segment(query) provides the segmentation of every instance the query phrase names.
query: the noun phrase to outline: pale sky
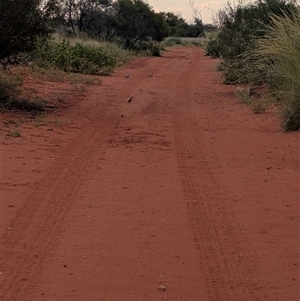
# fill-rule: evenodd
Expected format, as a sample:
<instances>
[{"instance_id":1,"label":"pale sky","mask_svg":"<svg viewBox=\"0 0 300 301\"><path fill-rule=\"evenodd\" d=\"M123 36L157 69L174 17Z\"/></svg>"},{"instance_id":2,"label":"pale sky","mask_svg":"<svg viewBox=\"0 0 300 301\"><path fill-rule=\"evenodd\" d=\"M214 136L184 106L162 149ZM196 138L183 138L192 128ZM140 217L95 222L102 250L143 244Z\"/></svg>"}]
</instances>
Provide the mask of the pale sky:
<instances>
[{"instance_id":1,"label":"pale sky","mask_svg":"<svg viewBox=\"0 0 300 301\"><path fill-rule=\"evenodd\" d=\"M189 5L189 0L149 0L145 2L147 2L153 7L156 12L164 11L168 12L172 12L176 14L180 14L186 21L191 22L193 21L193 14L192 10ZM212 15L220 9L226 4L227 0L194 0L194 3L201 13L202 17L204 23L211 23Z\"/></svg>"}]
</instances>

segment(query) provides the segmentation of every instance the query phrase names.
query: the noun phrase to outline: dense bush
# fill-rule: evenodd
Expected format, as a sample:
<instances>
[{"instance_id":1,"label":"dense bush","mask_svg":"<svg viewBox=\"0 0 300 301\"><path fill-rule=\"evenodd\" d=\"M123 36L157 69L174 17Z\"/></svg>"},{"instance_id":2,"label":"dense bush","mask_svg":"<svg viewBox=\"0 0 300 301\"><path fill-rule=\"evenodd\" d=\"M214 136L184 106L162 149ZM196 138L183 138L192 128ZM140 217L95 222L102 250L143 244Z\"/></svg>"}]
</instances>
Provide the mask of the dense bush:
<instances>
[{"instance_id":1,"label":"dense bush","mask_svg":"<svg viewBox=\"0 0 300 301\"><path fill-rule=\"evenodd\" d=\"M45 68L55 68L66 72L70 72L88 74L110 74L113 70L117 63L117 59L106 51L101 47L94 47L77 43L74 47L71 45L69 40L63 40L62 42L58 43L51 41L41 44L37 51L38 63L39 66Z\"/></svg>"},{"instance_id":2,"label":"dense bush","mask_svg":"<svg viewBox=\"0 0 300 301\"><path fill-rule=\"evenodd\" d=\"M116 31L116 34L119 38L124 44L126 48L131 49L136 48L136 44L142 42L152 40L160 42L167 36L169 35L169 26L165 21L162 15L154 12L149 5L141 0L119 0L115 2L114 7L115 11L113 15L113 25Z\"/></svg>"},{"instance_id":3,"label":"dense bush","mask_svg":"<svg viewBox=\"0 0 300 301\"><path fill-rule=\"evenodd\" d=\"M211 39L207 46L207 54L224 60L224 82L231 84L231 83L246 82L248 73L252 66L241 61L240 56L251 50L256 46L258 38L264 36L266 27L271 23L270 14L281 16L286 12L288 12L294 6L285 0L258 0L254 3L245 5L239 4L236 6L232 6L229 2L223 11L219 13L220 31L215 39Z\"/></svg>"},{"instance_id":4,"label":"dense bush","mask_svg":"<svg viewBox=\"0 0 300 301\"><path fill-rule=\"evenodd\" d=\"M161 55L161 48L159 43L155 41L151 41L148 50L150 55L153 56L160 57Z\"/></svg>"},{"instance_id":5,"label":"dense bush","mask_svg":"<svg viewBox=\"0 0 300 301\"><path fill-rule=\"evenodd\" d=\"M221 59L224 82L230 84L247 83L254 87L264 85L267 95L262 95L266 102L256 98L252 102L255 106L260 105L258 112L264 111L267 104L274 103L281 104L281 108L284 129L288 131L300 129L300 12L294 1L284 0L258 0L254 3L234 6L227 4L226 9L218 13L221 28L216 38L211 39L207 46L207 53L212 56ZM260 109L263 103L263 110Z\"/></svg>"},{"instance_id":6,"label":"dense bush","mask_svg":"<svg viewBox=\"0 0 300 301\"><path fill-rule=\"evenodd\" d=\"M16 78L11 76L9 77L5 75L3 70L1 70L0 75L0 107L2 107L3 108L8 101L9 103L10 97L10 95L15 94L16 94L17 91L19 87L22 83L22 80Z\"/></svg>"},{"instance_id":7,"label":"dense bush","mask_svg":"<svg viewBox=\"0 0 300 301\"><path fill-rule=\"evenodd\" d=\"M171 38L167 38L163 43L163 46L166 47L171 47L177 45L184 45L188 44L181 38L177 37L169 37Z\"/></svg>"},{"instance_id":8,"label":"dense bush","mask_svg":"<svg viewBox=\"0 0 300 301\"><path fill-rule=\"evenodd\" d=\"M255 113L262 113L271 104L280 105L280 109L282 116L284 130L289 131L300 130L300 8L294 8L289 11L281 13L283 15L269 14L270 24L266 26L262 36L256 40L256 45L242 56L239 57L239 64L248 72L244 77L252 88L246 88L237 91L240 99L248 104ZM228 65L227 70L233 77L237 69L236 65ZM262 91L259 93L255 92Z\"/></svg>"},{"instance_id":9,"label":"dense bush","mask_svg":"<svg viewBox=\"0 0 300 301\"><path fill-rule=\"evenodd\" d=\"M39 99L30 100L26 98L20 97L20 88L23 82L22 76L18 75L13 75L8 72L1 70L0 75L0 109L11 110L19 110L31 112L42 111L45 109L45 102Z\"/></svg>"},{"instance_id":10,"label":"dense bush","mask_svg":"<svg viewBox=\"0 0 300 301\"><path fill-rule=\"evenodd\" d=\"M45 37L49 32L49 28L47 25L47 18L44 17L40 9L41 0L0 0L0 59L6 58L17 53L31 50L35 48L35 42L38 37Z\"/></svg>"},{"instance_id":11,"label":"dense bush","mask_svg":"<svg viewBox=\"0 0 300 301\"><path fill-rule=\"evenodd\" d=\"M253 73L254 84L260 84L263 80L269 85L271 95L277 99L282 105L282 111L285 130L296 130L300 129L300 8L287 12L280 16L274 14L270 15L271 22L266 28L264 37L259 39L257 47L248 52L243 62L252 61L254 66Z\"/></svg>"}]
</instances>

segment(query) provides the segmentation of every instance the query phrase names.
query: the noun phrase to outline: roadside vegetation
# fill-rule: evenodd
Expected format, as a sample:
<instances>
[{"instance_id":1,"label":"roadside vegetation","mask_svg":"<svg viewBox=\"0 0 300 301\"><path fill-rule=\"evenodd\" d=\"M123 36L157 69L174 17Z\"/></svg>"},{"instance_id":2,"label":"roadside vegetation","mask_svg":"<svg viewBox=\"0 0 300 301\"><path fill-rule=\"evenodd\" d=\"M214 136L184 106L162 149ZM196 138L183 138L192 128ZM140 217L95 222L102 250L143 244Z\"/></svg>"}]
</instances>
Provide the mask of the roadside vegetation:
<instances>
[{"instance_id":1,"label":"roadside vegetation","mask_svg":"<svg viewBox=\"0 0 300 301\"><path fill-rule=\"evenodd\" d=\"M66 72L100 75L107 75L111 73L117 64L117 58L102 47L95 47L78 43L71 45L69 40L65 39L63 41L58 43L54 41L43 42L36 50L37 64L40 67L47 69L57 69Z\"/></svg>"},{"instance_id":2,"label":"roadside vegetation","mask_svg":"<svg viewBox=\"0 0 300 301\"><path fill-rule=\"evenodd\" d=\"M218 12L216 18L219 24L219 33L208 42L206 49L208 55L219 59L218 70L223 72L224 84L240 84L244 87L238 89L237 94L241 100L249 104L255 113L262 113L270 106L279 106L283 122L283 128L287 131L300 130L300 7L296 5L295 1L283 0L258 0L254 3L233 5L228 3L225 9Z\"/></svg>"},{"instance_id":3,"label":"roadside vegetation","mask_svg":"<svg viewBox=\"0 0 300 301\"><path fill-rule=\"evenodd\" d=\"M20 89L24 80L20 74L13 74L4 70L0 71L0 110L8 109L9 110L18 110L30 112L37 112L44 111L46 105L45 101L41 99L36 97L33 99L29 99L25 97L20 96Z\"/></svg>"}]
</instances>

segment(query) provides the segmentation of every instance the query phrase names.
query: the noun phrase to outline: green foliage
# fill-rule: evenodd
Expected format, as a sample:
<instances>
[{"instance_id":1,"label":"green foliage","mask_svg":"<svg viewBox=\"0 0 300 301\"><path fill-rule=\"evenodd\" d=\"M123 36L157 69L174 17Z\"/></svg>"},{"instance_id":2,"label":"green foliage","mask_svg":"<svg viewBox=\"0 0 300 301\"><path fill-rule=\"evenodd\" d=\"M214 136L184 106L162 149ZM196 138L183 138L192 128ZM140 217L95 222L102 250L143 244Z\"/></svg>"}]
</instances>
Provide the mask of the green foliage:
<instances>
[{"instance_id":1,"label":"green foliage","mask_svg":"<svg viewBox=\"0 0 300 301\"><path fill-rule=\"evenodd\" d=\"M8 96L8 97L4 99L0 99L0 105L2 109L9 110L25 111L30 112L37 112L44 111L46 107L46 104L44 100L37 98L33 100L30 100L26 98L19 97L15 97L11 95Z\"/></svg>"},{"instance_id":2,"label":"green foliage","mask_svg":"<svg viewBox=\"0 0 300 301\"><path fill-rule=\"evenodd\" d=\"M152 10L151 10L149 5L144 2L140 0L119 0L115 2L115 12L113 21L115 29L118 36L123 42L126 48L134 49L138 43L151 40L162 41L169 33L169 28L167 24L164 20L161 14L157 14Z\"/></svg>"},{"instance_id":3,"label":"green foliage","mask_svg":"<svg viewBox=\"0 0 300 301\"><path fill-rule=\"evenodd\" d=\"M62 42L58 43L51 41L41 44L37 52L38 62L39 66L45 68L55 68L62 71L87 74L111 74L117 63L117 59L106 51L101 47L94 47L77 43L76 45L72 46L69 40L63 40Z\"/></svg>"},{"instance_id":4,"label":"green foliage","mask_svg":"<svg viewBox=\"0 0 300 301\"><path fill-rule=\"evenodd\" d=\"M169 37L171 38L167 38L163 43L163 46L166 47L171 47L177 45L183 45L185 44L183 40L181 38L177 37Z\"/></svg>"},{"instance_id":5,"label":"green foliage","mask_svg":"<svg viewBox=\"0 0 300 301\"><path fill-rule=\"evenodd\" d=\"M19 96L20 92L20 88L23 82L22 76L18 75L13 75L6 72L2 70L0 73L0 108L3 110L17 110L26 111L30 112L41 111L45 109L45 102L39 99L30 100Z\"/></svg>"},{"instance_id":6,"label":"green foliage","mask_svg":"<svg viewBox=\"0 0 300 301\"><path fill-rule=\"evenodd\" d=\"M270 104L269 103L266 99L255 99L250 106L250 107L255 114L262 114L266 111Z\"/></svg>"},{"instance_id":7,"label":"green foliage","mask_svg":"<svg viewBox=\"0 0 300 301\"><path fill-rule=\"evenodd\" d=\"M300 128L300 101L298 100L299 101L293 100L295 101L291 101L284 105L284 106L281 112L282 113L283 121L283 128L287 131L298 131Z\"/></svg>"},{"instance_id":8,"label":"green foliage","mask_svg":"<svg viewBox=\"0 0 300 301\"><path fill-rule=\"evenodd\" d=\"M270 15L271 23L267 26L264 37L258 40L258 46L247 54L245 61L250 60L254 61L256 67L253 72L253 76L255 84L260 83L262 77L268 85L269 84L272 95L281 102L283 108L282 113L285 130L296 130L300 129L300 8L287 12L283 12L281 16L274 14Z\"/></svg>"},{"instance_id":9,"label":"green foliage","mask_svg":"<svg viewBox=\"0 0 300 301\"><path fill-rule=\"evenodd\" d=\"M248 105L251 110L256 114L261 114L265 112L270 105L271 104L270 97L266 97L259 94L260 93L255 93L254 89L252 89L248 86L244 87L239 87L236 92L236 94L239 100L244 103Z\"/></svg>"},{"instance_id":10,"label":"green foliage","mask_svg":"<svg viewBox=\"0 0 300 301\"><path fill-rule=\"evenodd\" d=\"M13 130L8 132L10 133L7 133L7 136L16 138L21 137L21 134L19 130L17 129Z\"/></svg>"},{"instance_id":11,"label":"green foliage","mask_svg":"<svg viewBox=\"0 0 300 301\"><path fill-rule=\"evenodd\" d=\"M45 37L49 33L49 29L47 26L47 21L43 16L40 7L41 0L0 0L0 59L6 58L21 52L29 51L35 48L35 42L38 37Z\"/></svg>"},{"instance_id":12,"label":"green foliage","mask_svg":"<svg viewBox=\"0 0 300 301\"><path fill-rule=\"evenodd\" d=\"M261 37L257 39L255 47L239 57L239 67L248 75L243 78L255 87L263 85L267 91L267 95L263 95L260 99L256 99L250 104L254 112L259 113L263 112L270 103L260 100L264 98L270 99L277 104L281 105L281 112L283 120L283 128L287 131L294 131L300 129L300 8L292 8L286 11L281 11L281 14L271 13L268 16L270 22L265 28ZM232 75L237 68L236 65L230 73Z\"/></svg>"},{"instance_id":13,"label":"green foliage","mask_svg":"<svg viewBox=\"0 0 300 301\"><path fill-rule=\"evenodd\" d=\"M123 46L114 42L103 42L101 46L104 50L107 53L111 56L117 59L118 63L122 64L131 60L133 56L131 52L123 47Z\"/></svg>"},{"instance_id":14,"label":"green foliage","mask_svg":"<svg viewBox=\"0 0 300 301\"><path fill-rule=\"evenodd\" d=\"M249 64L246 65L241 62L241 56L252 49L256 47L258 39L264 36L266 27L271 23L270 14L281 16L285 11L289 11L293 5L288 3L287 0L257 0L256 2L245 5L240 3L236 6L232 6L229 2L223 11L219 13L220 24L221 28L216 38L211 39L206 48L207 54L217 58L222 58L224 61L224 82L226 83L233 84L241 82L247 82L248 78L245 76L253 66Z\"/></svg>"},{"instance_id":15,"label":"green foliage","mask_svg":"<svg viewBox=\"0 0 300 301\"><path fill-rule=\"evenodd\" d=\"M77 36L82 33L86 33L90 36L103 37L107 39L111 36L112 33L109 27L109 21L112 10L113 0L68 0L62 1L52 0L48 0L45 5L44 10L51 21L52 26L56 28L62 26L66 32L73 36Z\"/></svg>"},{"instance_id":16,"label":"green foliage","mask_svg":"<svg viewBox=\"0 0 300 301\"><path fill-rule=\"evenodd\" d=\"M115 42L111 41L106 41L90 38L86 35L82 33L82 37L76 36L78 37L68 38L70 45L74 46L77 44L82 44L82 45L94 48L102 48L104 52L108 54L108 55L117 59L118 63L123 63L129 61L132 57L132 55L130 51L124 48L122 44L120 43ZM62 41L66 39L66 36L58 33L55 33L53 36L54 41L57 43L61 43Z\"/></svg>"},{"instance_id":17,"label":"green foliage","mask_svg":"<svg viewBox=\"0 0 300 301\"><path fill-rule=\"evenodd\" d=\"M213 38L215 39L209 39L211 40L207 43L206 50L206 54L209 55L214 58L218 58L222 57L222 45L221 41L217 38Z\"/></svg>"},{"instance_id":18,"label":"green foliage","mask_svg":"<svg viewBox=\"0 0 300 301\"><path fill-rule=\"evenodd\" d=\"M9 101L10 101L11 97L15 96L19 93L19 89L22 84L22 79L16 77L6 73L3 71L1 71L0 76L0 108L4 108Z\"/></svg>"},{"instance_id":19,"label":"green foliage","mask_svg":"<svg viewBox=\"0 0 300 301\"><path fill-rule=\"evenodd\" d=\"M160 57L161 55L161 48L159 43L154 41L154 42L151 43L149 49L151 56L153 56Z\"/></svg>"},{"instance_id":20,"label":"green foliage","mask_svg":"<svg viewBox=\"0 0 300 301\"><path fill-rule=\"evenodd\" d=\"M247 104L247 105L251 105L253 103L253 99L250 92L251 92L249 87L244 87L242 88L238 88L235 93L237 97L238 97L240 101Z\"/></svg>"},{"instance_id":21,"label":"green foliage","mask_svg":"<svg viewBox=\"0 0 300 301\"><path fill-rule=\"evenodd\" d=\"M206 42L206 38L201 37L201 38L179 37L168 37L170 38L166 38L161 44L161 45L164 49L164 47L183 46L201 47L205 47L204 46Z\"/></svg>"},{"instance_id":22,"label":"green foliage","mask_svg":"<svg viewBox=\"0 0 300 301\"><path fill-rule=\"evenodd\" d=\"M203 30L204 26L202 23L202 21L196 18L194 24L189 24L182 18L178 16L171 12L164 12L160 14L163 16L163 17L166 23L169 25L170 29L170 36L175 37L200 37L205 35Z\"/></svg>"}]
</instances>

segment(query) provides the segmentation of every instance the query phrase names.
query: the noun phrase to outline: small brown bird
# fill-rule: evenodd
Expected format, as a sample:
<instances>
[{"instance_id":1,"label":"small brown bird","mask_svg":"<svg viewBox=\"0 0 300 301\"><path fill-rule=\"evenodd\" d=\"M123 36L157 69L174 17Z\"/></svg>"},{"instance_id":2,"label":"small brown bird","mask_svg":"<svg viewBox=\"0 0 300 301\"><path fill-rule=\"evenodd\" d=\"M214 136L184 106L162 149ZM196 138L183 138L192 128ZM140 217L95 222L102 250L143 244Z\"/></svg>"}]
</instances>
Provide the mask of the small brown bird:
<instances>
[{"instance_id":1,"label":"small brown bird","mask_svg":"<svg viewBox=\"0 0 300 301\"><path fill-rule=\"evenodd\" d=\"M131 75L126 73L125 76L125 78L129 78L130 76Z\"/></svg>"}]
</instances>

